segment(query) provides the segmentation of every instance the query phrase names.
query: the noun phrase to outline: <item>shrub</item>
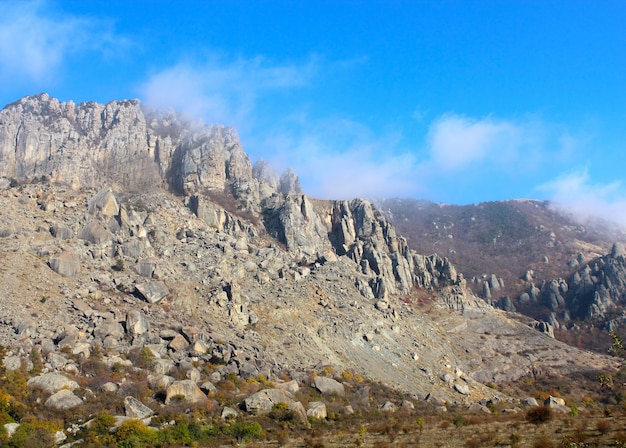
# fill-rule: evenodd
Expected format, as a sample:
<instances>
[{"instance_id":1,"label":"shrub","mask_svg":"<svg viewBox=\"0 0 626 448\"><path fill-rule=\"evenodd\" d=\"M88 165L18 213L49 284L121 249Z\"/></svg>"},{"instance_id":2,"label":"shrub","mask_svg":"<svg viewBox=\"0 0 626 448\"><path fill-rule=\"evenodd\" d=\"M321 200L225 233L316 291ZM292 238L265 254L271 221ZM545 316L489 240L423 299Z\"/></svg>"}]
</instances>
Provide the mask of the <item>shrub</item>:
<instances>
[{"instance_id":1,"label":"shrub","mask_svg":"<svg viewBox=\"0 0 626 448\"><path fill-rule=\"evenodd\" d=\"M535 407L528 410L526 414L526 419L529 423L538 424L545 423L549 421L553 418L553 413L552 409L546 406L541 406L539 407Z\"/></svg>"},{"instance_id":2,"label":"shrub","mask_svg":"<svg viewBox=\"0 0 626 448\"><path fill-rule=\"evenodd\" d=\"M465 425L465 420L463 416L459 415L455 415L452 420L453 424L457 427L460 427Z\"/></svg>"},{"instance_id":3,"label":"shrub","mask_svg":"<svg viewBox=\"0 0 626 448\"><path fill-rule=\"evenodd\" d=\"M544 435L537 439L533 444L533 448L555 448L555 444L549 439Z\"/></svg>"},{"instance_id":4,"label":"shrub","mask_svg":"<svg viewBox=\"0 0 626 448\"><path fill-rule=\"evenodd\" d=\"M54 447L56 444L51 429L57 430L57 428L50 428L50 425L46 422L25 422L19 426L9 441L8 446L14 448L41 448Z\"/></svg>"},{"instance_id":5,"label":"shrub","mask_svg":"<svg viewBox=\"0 0 626 448\"><path fill-rule=\"evenodd\" d=\"M600 420L602 421L598 421L596 425L596 429L602 434L607 434L611 429L611 424L609 421L605 420Z\"/></svg>"},{"instance_id":6,"label":"shrub","mask_svg":"<svg viewBox=\"0 0 626 448\"><path fill-rule=\"evenodd\" d=\"M512 447L514 447L518 446L521 442L522 438L520 434L518 433L512 433L509 437L510 443Z\"/></svg>"},{"instance_id":7,"label":"shrub","mask_svg":"<svg viewBox=\"0 0 626 448\"><path fill-rule=\"evenodd\" d=\"M294 420L295 416L294 412L288 409L289 406L285 403L277 403L273 405L272 409L268 415L268 417L274 420L279 421L289 422Z\"/></svg>"},{"instance_id":8,"label":"shrub","mask_svg":"<svg viewBox=\"0 0 626 448\"><path fill-rule=\"evenodd\" d=\"M152 351L147 347L146 347L132 349L128 354L128 359L132 362L133 366L138 368L145 369L151 369L154 365L155 361L155 357Z\"/></svg>"},{"instance_id":9,"label":"shrub","mask_svg":"<svg viewBox=\"0 0 626 448\"><path fill-rule=\"evenodd\" d=\"M225 432L229 435L233 437L240 443L246 439L251 438L259 438L263 436L263 432L262 428L258 422L251 422L240 421L235 423L231 426L227 428Z\"/></svg>"},{"instance_id":10,"label":"shrub","mask_svg":"<svg viewBox=\"0 0 626 448\"><path fill-rule=\"evenodd\" d=\"M39 351L33 348L30 353L29 357L33 365L33 366L30 372L32 374L38 374L42 372L43 368L43 361L41 355Z\"/></svg>"},{"instance_id":11,"label":"shrub","mask_svg":"<svg viewBox=\"0 0 626 448\"><path fill-rule=\"evenodd\" d=\"M123 260L124 259L119 258L115 261L117 262L110 268L115 271L120 272L124 271L125 267Z\"/></svg>"},{"instance_id":12,"label":"shrub","mask_svg":"<svg viewBox=\"0 0 626 448\"><path fill-rule=\"evenodd\" d=\"M132 419L122 423L116 432L115 435L117 447L122 448L135 448L152 446L158 442L157 433L154 429L148 427L138 420Z\"/></svg>"}]
</instances>

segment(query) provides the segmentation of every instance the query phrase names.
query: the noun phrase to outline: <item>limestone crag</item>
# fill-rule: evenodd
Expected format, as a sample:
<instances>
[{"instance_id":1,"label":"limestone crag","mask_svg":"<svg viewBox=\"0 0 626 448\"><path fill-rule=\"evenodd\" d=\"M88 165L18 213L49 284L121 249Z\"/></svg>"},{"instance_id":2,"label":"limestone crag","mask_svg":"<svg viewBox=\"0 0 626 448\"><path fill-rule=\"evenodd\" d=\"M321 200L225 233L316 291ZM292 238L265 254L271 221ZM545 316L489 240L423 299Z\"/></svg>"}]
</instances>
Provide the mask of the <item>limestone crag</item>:
<instances>
[{"instance_id":1,"label":"limestone crag","mask_svg":"<svg viewBox=\"0 0 626 448\"><path fill-rule=\"evenodd\" d=\"M100 188L113 184L125 190L139 191L167 185L176 191L188 194L200 188L223 189L229 179L252 179L252 168L234 129L221 126L195 125L179 118L173 113L151 112L144 109L138 100L112 101L106 105L90 102L75 104L71 102L60 102L46 94L31 97L26 97L5 107L0 113L0 176L18 179L38 179L44 176L54 181L68 184L75 188L84 187Z\"/></svg>"},{"instance_id":2,"label":"limestone crag","mask_svg":"<svg viewBox=\"0 0 626 448\"><path fill-rule=\"evenodd\" d=\"M547 319L558 328L561 323L567 324L571 319L595 319L601 317L606 317L608 313L622 308L626 302L626 254L621 244L616 243L609 254L590 260L577 270L567 279L556 279L543 283L539 289L531 284L529 291L521 300L528 301L540 301L553 313Z\"/></svg>"}]
</instances>

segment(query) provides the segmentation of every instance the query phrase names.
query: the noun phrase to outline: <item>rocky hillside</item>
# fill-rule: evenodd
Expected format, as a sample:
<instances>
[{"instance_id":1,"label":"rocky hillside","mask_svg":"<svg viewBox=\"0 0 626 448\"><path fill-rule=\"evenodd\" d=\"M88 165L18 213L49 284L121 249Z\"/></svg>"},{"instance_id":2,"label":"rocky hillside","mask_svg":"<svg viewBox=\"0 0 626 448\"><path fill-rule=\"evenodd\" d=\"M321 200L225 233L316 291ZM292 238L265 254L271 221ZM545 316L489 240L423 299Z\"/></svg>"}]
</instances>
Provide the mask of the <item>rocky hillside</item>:
<instances>
[{"instance_id":1,"label":"rocky hillside","mask_svg":"<svg viewBox=\"0 0 626 448\"><path fill-rule=\"evenodd\" d=\"M513 321L475 296L447 257L415 253L389 222L366 201L319 201L302 194L293 171L278 178L264 162L252 165L233 129L186 122L171 114L144 110L137 101L112 102L106 105L62 103L44 94L14 102L0 112L0 283L0 339L7 348L4 369L31 373L28 388L44 391L37 406L59 410L72 409L79 425L93 413L86 403L104 402L101 394L138 399L153 412L180 400L207 403L222 413L268 411L278 402L293 405L306 416L318 416L315 403L329 404L346 389L370 406L367 390L354 381L355 375L404 393L416 403L427 400L437 406L484 406L487 400L506 400L512 408L520 403L492 388L519 380L613 369L613 359L572 348L537 330L539 323ZM244 394L239 381L257 385L260 395ZM228 396L218 389L225 377L235 385ZM149 391L132 394L143 380L149 382ZM318 391L315 397L295 393L300 388ZM90 360L98 359L98 374ZM11 418L22 415L12 408Z\"/></svg>"},{"instance_id":2,"label":"rocky hillside","mask_svg":"<svg viewBox=\"0 0 626 448\"><path fill-rule=\"evenodd\" d=\"M475 293L488 301L506 309L516 309L539 318L551 313L552 306L539 300L528 301L523 294L528 293L532 298L541 289L550 288L549 284L553 279L568 278L578 270L611 252L612 244L626 240L624 230L611 223L602 221L588 221L584 224L557 210L546 202L523 200L493 202L463 206L445 205L424 201L389 199L376 202L384 214L406 238L412 248L423 253L438 253L446 256L469 280L469 285ZM578 310L571 309L572 314L579 318L586 318Z\"/></svg>"}]
</instances>

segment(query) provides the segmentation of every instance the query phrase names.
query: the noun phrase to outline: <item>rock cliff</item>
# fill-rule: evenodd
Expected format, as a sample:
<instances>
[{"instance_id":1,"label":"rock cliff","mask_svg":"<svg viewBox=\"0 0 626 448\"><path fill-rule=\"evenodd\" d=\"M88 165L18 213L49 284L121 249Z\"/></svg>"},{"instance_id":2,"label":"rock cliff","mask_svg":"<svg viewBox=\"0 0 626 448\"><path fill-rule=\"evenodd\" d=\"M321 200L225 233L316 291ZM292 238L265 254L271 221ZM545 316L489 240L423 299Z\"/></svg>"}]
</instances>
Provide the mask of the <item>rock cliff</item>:
<instances>
[{"instance_id":1,"label":"rock cliff","mask_svg":"<svg viewBox=\"0 0 626 448\"><path fill-rule=\"evenodd\" d=\"M528 293L524 294L521 300L542 303L552 314L547 318L558 327L562 323L568 324L570 320L601 319L614 317L622 312L626 303L626 252L622 243L614 243L611 253L586 262L566 279L561 278L544 282L538 289L531 283ZM610 318L607 324L611 326Z\"/></svg>"}]
</instances>

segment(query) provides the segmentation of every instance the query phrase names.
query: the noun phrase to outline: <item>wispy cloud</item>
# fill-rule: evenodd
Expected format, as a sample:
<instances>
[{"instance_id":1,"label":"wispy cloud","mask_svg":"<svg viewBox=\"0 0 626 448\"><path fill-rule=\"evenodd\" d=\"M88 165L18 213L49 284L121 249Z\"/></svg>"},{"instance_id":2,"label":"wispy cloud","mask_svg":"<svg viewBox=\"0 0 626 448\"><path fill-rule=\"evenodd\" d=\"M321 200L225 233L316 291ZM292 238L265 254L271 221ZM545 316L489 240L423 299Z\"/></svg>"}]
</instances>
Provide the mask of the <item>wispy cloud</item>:
<instances>
[{"instance_id":1,"label":"wispy cloud","mask_svg":"<svg viewBox=\"0 0 626 448\"><path fill-rule=\"evenodd\" d=\"M139 87L140 94L145 103L155 108L170 108L213 123L222 123L232 125L244 125L246 119L250 120L260 98L271 93L275 93L308 84L316 69L315 57L302 64L274 64L262 57L248 59L240 58L228 61L216 56L211 56L202 61L186 60L152 74L147 81Z\"/></svg>"},{"instance_id":2,"label":"wispy cloud","mask_svg":"<svg viewBox=\"0 0 626 448\"><path fill-rule=\"evenodd\" d=\"M548 163L557 163L562 169L570 167L571 160L579 145L579 139L564 132L560 127L537 120L509 120L492 118L473 118L451 114L442 115L430 122L424 141L407 141L400 131L378 133L362 123L339 117L319 119L302 114L293 119L278 121L272 130L257 140L257 147L263 149L263 157L281 169L291 166L300 175L305 191L313 196L327 198L371 197L379 196L420 197L453 203L466 195L464 189L471 188L483 200L507 199L499 196L524 184L530 185L523 194L527 198L533 193L532 181L542 181L543 169ZM504 181L508 184L494 189L490 181Z\"/></svg>"},{"instance_id":3,"label":"wispy cloud","mask_svg":"<svg viewBox=\"0 0 626 448\"><path fill-rule=\"evenodd\" d=\"M300 176L305 192L319 198L341 198L387 196L435 197L439 200L452 201L462 196L459 185L475 188L475 184L511 174L519 183L526 182L541 171L546 162L563 160L565 168L580 139L539 118L506 119L492 116L473 117L450 113L443 114L427 122L425 113L417 110L413 124L426 130L423 141L407 141L402 128L390 133L383 125L377 130L345 115L322 115L310 93L324 94L324 80L337 70L349 70L354 64L344 67L339 63L313 57L299 63L269 60L263 57L230 58L213 54L208 56L190 57L154 73L139 87L140 96L145 103L156 108L172 108L208 122L236 126L248 151L269 161L278 170L293 168ZM483 185L481 193L490 193Z\"/></svg>"},{"instance_id":4,"label":"wispy cloud","mask_svg":"<svg viewBox=\"0 0 626 448\"><path fill-rule=\"evenodd\" d=\"M525 131L522 126L505 120L496 120L491 118L475 119L447 113L432 123L428 135L428 144L431 161L443 171L465 169L469 165L491 160L498 162L508 158L514 157L524 144Z\"/></svg>"},{"instance_id":5,"label":"wispy cloud","mask_svg":"<svg viewBox=\"0 0 626 448\"><path fill-rule=\"evenodd\" d=\"M399 135L389 134L376 136L370 129L360 123L336 117L322 120L301 119L298 127L281 128L269 135L261 145L273 153L266 158L280 170L292 166L300 177L305 191L314 197L330 199L349 199L357 197L373 197L407 195L415 189L415 183L411 173L415 163L415 156L408 153L397 152Z\"/></svg>"},{"instance_id":6,"label":"wispy cloud","mask_svg":"<svg viewBox=\"0 0 626 448\"><path fill-rule=\"evenodd\" d=\"M103 21L53 12L45 0L20 2L0 1L0 73L5 84L40 83L52 80L68 55L75 52L85 50L95 50L107 52L115 45L121 44L125 41L114 36L109 25Z\"/></svg>"},{"instance_id":7,"label":"wispy cloud","mask_svg":"<svg viewBox=\"0 0 626 448\"><path fill-rule=\"evenodd\" d=\"M593 183L587 169L564 175L539 186L538 190L549 195L556 209L571 214L582 222L591 218L601 218L608 221L612 221L622 225L626 225L626 192L621 182L599 183Z\"/></svg>"}]
</instances>

